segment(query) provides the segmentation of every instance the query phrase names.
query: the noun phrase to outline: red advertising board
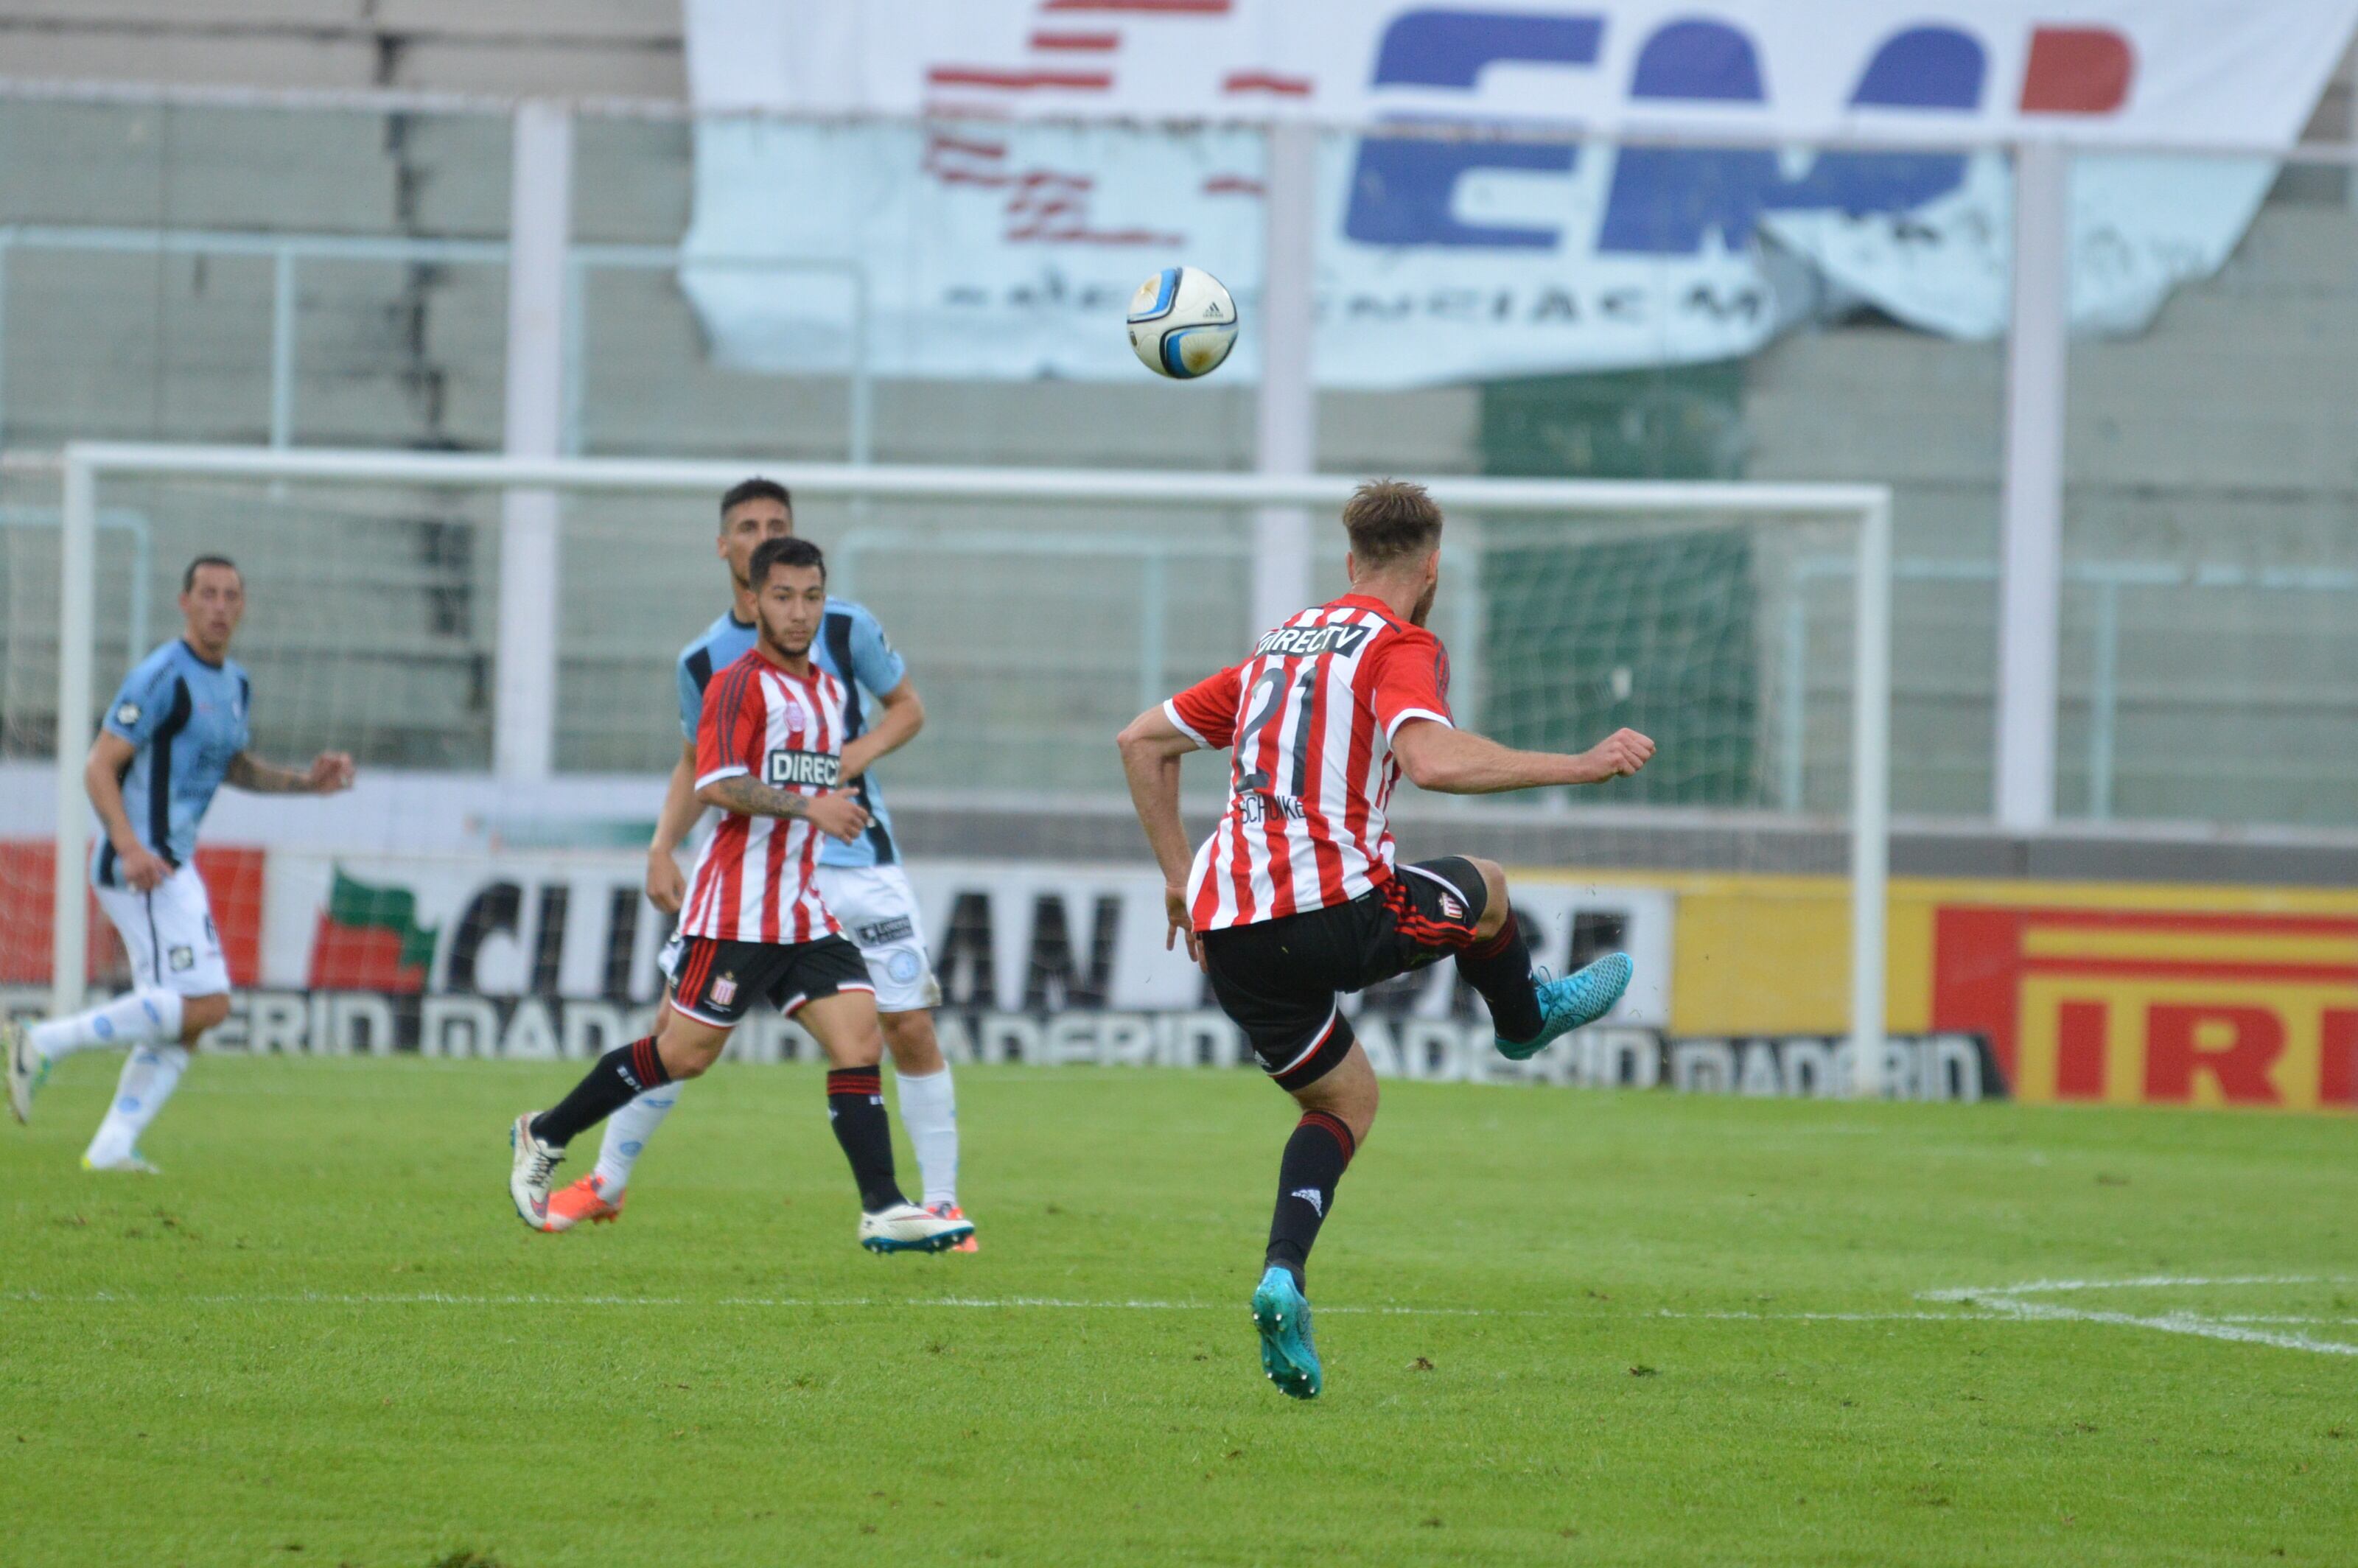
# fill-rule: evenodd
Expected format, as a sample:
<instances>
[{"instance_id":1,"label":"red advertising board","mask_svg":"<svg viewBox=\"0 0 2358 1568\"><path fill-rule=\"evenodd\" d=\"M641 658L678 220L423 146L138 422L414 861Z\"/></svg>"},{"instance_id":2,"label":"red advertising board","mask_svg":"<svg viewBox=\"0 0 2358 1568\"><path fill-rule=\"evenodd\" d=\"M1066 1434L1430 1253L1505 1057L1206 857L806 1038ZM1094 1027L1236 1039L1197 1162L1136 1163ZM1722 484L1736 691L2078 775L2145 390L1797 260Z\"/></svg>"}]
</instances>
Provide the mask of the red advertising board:
<instances>
[{"instance_id":1,"label":"red advertising board","mask_svg":"<svg viewBox=\"0 0 2358 1568\"><path fill-rule=\"evenodd\" d=\"M1933 913L1932 1027L1985 1035L2019 1099L2306 1108L2358 1106L2358 915L2087 907L1943 904Z\"/></svg>"}]
</instances>

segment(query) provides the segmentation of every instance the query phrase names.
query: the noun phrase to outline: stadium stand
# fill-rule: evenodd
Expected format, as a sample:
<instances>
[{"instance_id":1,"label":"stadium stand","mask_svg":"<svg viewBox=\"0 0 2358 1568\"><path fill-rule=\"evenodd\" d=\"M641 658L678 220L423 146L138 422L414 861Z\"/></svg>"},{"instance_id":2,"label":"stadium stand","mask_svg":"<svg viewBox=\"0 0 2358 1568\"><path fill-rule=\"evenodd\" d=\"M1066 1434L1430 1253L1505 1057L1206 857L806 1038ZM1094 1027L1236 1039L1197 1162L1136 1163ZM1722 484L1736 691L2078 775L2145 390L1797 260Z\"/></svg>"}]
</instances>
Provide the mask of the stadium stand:
<instances>
[{"instance_id":1,"label":"stadium stand","mask_svg":"<svg viewBox=\"0 0 2358 1568\"><path fill-rule=\"evenodd\" d=\"M2224 270L2178 293L2145 335L2073 345L2071 414L2062 802L2116 816L2358 824L2358 771L2315 744L2321 716L2345 717L2358 681L2358 568L2331 526L2357 500L2341 429L2358 376L2345 340L2358 225L2342 170L2288 168ZM1897 486L1901 576L1894 800L1903 813L1978 813L1988 798L1992 562L2000 472L2004 351L1855 318L1790 335L1720 378L1701 409L1718 432L1700 466L1660 452L1591 464L1541 454L1545 470L1885 481ZM22 97L0 100L0 220L16 224L495 242L505 233L507 122L496 113L328 111ZM0 76L678 99L682 92L677 6L665 3L459 5L455 0L7 0L0 5ZM74 436L256 442L269 436L270 259L9 249L0 386L42 390L0 404L0 440L37 449ZM293 418L301 443L492 449L500 443L503 280L496 265L335 261L305 265ZM843 380L738 375L710 363L696 319L668 273L608 272L590 282L581 450L839 458L848 440ZM1254 437L1249 387L1197 387L1179 419L1153 387L890 383L879 388L879 459L1247 467ZM1323 397L1321 464L1345 470L1528 471L1534 460L1502 440L1497 388ZM577 240L671 244L690 215L692 131L678 119L581 117L578 127ZM483 656L480 634L449 613L452 592L486 588L448 520L424 516L382 541L381 591L352 597L357 635L462 666ZM464 762L482 755L485 719L459 683L418 679L379 732L389 762ZM562 765L609 771L660 768L672 742L657 712L639 721L585 719L561 741ZM2100 616L2118 630L2116 712L2105 798L2094 803L2086 755L2093 643ZM6 724L21 737L45 727L46 664L18 638L0 637ZM669 643L568 646L568 676L662 686ZM649 623L694 625L709 609L704 562L691 558L633 588L656 598ZM0 530L7 593L38 593L49 557L25 530ZM910 783L973 779L981 753L939 743L907 760ZM2348 62L2309 128L2313 141L2349 136ZM270 523L223 509L220 546L237 553L265 549ZM2255 781L2189 759L2208 742L2265 760ZM1120 678L1079 703L1091 731L1132 695ZM1812 682L1842 680L1841 650L1813 650ZM168 599L172 562L155 561L150 601ZM1909 583L1909 562L1960 579Z\"/></svg>"}]
</instances>

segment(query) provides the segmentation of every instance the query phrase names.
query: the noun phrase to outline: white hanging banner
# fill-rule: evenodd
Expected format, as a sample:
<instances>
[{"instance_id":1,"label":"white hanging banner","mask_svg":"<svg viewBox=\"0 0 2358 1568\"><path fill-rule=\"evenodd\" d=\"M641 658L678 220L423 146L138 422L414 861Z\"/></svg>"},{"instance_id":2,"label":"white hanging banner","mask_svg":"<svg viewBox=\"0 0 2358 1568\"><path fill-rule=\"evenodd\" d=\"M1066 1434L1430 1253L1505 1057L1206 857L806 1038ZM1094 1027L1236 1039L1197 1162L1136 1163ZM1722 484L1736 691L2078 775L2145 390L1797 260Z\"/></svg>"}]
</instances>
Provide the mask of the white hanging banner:
<instances>
[{"instance_id":1,"label":"white hanging banner","mask_svg":"<svg viewBox=\"0 0 2358 1568\"><path fill-rule=\"evenodd\" d=\"M1415 119L1612 129L1720 124L1801 145L1850 135L1966 139L2067 134L2079 140L2244 148L2292 144L2358 20L2358 0L2288 0L2266 7L2138 0L1976 0L1932 12L1896 0L1810 8L1745 0L1700 10L1667 0L1443 6L1396 0L687 0L689 74L702 121L685 284L724 363L769 372L840 371L860 311L871 370L886 376L1132 376L1120 308L1143 276L1180 259L1213 270L1241 297L1248 330L1226 375L1255 374L1261 146L1250 131L1072 124L1073 120ZM1375 387L1740 356L1829 298L1870 301L1903 320L1955 337L1989 337L2005 323L2012 181L1997 154L1614 146L1513 139L1510 129L1479 141L1374 135L1328 137L1321 153L1318 380L1328 386ZM2266 158L2088 155L2075 166L2073 319L2082 330L2137 330L2178 282L2212 272L2234 245L2274 174ZM892 124L763 120L746 113L903 116Z\"/></svg>"}]
</instances>

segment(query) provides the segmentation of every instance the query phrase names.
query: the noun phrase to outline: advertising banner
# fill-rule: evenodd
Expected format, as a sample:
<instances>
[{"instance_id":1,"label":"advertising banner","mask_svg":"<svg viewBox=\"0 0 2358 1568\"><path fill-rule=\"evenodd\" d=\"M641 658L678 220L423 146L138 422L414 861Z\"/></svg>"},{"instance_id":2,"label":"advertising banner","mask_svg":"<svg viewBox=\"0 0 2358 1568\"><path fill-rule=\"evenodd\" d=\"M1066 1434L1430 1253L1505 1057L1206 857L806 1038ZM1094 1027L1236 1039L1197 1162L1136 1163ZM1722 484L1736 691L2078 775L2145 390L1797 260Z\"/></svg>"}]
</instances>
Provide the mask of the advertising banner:
<instances>
[{"instance_id":1,"label":"advertising banner","mask_svg":"<svg viewBox=\"0 0 2358 1568\"><path fill-rule=\"evenodd\" d=\"M2014 1097L2027 1101L2358 1109L2358 893L2260 888L1895 879L1891 885L1887 1024L1896 1033L1975 1039ZM1839 1032L1846 1010L1847 885L1831 877L1667 877L1679 907L1680 957L1671 1005L1674 1034Z\"/></svg>"},{"instance_id":2,"label":"advertising banner","mask_svg":"<svg viewBox=\"0 0 2358 1568\"><path fill-rule=\"evenodd\" d=\"M1905 1098L2358 1109L2358 895L2307 890L1901 879L1890 890L1887 1080ZM239 992L218 1048L533 1058L590 1056L646 1032L662 992L656 960L671 926L643 897L644 860L633 851L336 856L310 850L210 845L200 856ZM1849 1082L1847 884L1834 877L1517 872L1514 902L1539 963L1560 974L1615 949L1631 954L1639 979L1612 1016L1520 1065L1491 1050L1487 1011L1444 962L1345 1002L1379 1072L1422 1080L1611 1085L1741 1094L1839 1095ZM1244 1044L1184 956L1164 949L1160 876L1139 867L982 860L926 862L910 868L945 1000L938 1026L957 1060L1224 1066L1249 1064ZM46 941L12 944L0 999L12 1011L36 1011L46 995ZM814 1046L789 1024L757 1011L730 1049L744 1060L810 1059ZM93 917L93 977L104 987L123 981L104 918ZM47 869L39 845L0 843L22 886Z\"/></svg>"},{"instance_id":3,"label":"advertising banner","mask_svg":"<svg viewBox=\"0 0 2358 1568\"><path fill-rule=\"evenodd\" d=\"M2078 141L2245 148L2291 145L2358 21L2358 0L2191 7L2156 0L1963 1L1931 12L1890 0L1821 8L1735 0L1702 11L1657 0L1464 5L1312 0L689 0L687 40L698 124L695 211L682 277L722 363L766 372L840 373L861 338L871 371L892 377L1133 376L1119 313L1141 277L1181 259L1223 276L1252 320L1260 285L1263 160L1260 136L1221 124L1296 116L1366 133L1325 137L1319 157L1317 379L1368 389L1747 354L1795 319L1865 301L1924 330L1977 339L2004 330L2010 259L2011 178L2006 158L1965 145L2069 132ZM2083 330L2139 330L2177 283L2215 271L2248 223L2275 171L2268 158L2082 157L2072 177L2072 321ZM1744 145L1616 146L1614 131L1726 124ZM1386 121L1477 129L1460 140L1364 132ZM1248 330L1226 374L1257 374L1258 335ZM1072 124L1075 118L1200 123L1187 131ZM1815 146L1848 135L1900 140L1902 150ZM1596 134L1582 142L1515 136L1531 125ZM810 116L901 115L892 125Z\"/></svg>"},{"instance_id":4,"label":"advertising banner","mask_svg":"<svg viewBox=\"0 0 2358 1568\"><path fill-rule=\"evenodd\" d=\"M656 958L671 925L644 898L644 859L636 853L506 853L484 857L333 856L281 850L272 855L263 935L262 984L290 989L590 998L650 1003L661 994ZM1207 1005L1204 979L1184 953L1165 950L1162 880L1153 870L1035 862L932 860L908 866L943 992L951 1007L1048 1013L1068 1010L1185 1011ZM1668 1023L1671 952L1671 902L1659 890L1544 882L1517 895L1540 961L1561 970L1611 949L1630 951L1641 973L1612 1021L1656 1028ZM1386 993L1406 1015L1469 1017L1474 1004L1446 964L1405 978Z\"/></svg>"}]
</instances>

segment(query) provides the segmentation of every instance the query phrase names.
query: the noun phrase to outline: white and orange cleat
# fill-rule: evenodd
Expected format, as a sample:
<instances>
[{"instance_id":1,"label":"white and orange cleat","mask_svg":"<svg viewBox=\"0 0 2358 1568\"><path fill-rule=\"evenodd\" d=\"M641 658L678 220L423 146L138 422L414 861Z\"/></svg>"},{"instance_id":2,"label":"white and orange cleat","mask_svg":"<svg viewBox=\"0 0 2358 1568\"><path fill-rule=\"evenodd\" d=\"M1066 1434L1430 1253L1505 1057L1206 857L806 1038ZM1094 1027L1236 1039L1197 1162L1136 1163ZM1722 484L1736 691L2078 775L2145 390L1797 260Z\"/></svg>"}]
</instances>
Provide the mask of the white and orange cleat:
<instances>
[{"instance_id":1,"label":"white and orange cleat","mask_svg":"<svg viewBox=\"0 0 2358 1568\"><path fill-rule=\"evenodd\" d=\"M965 1221L966 1217L961 1208L953 1202L941 1202L925 1206L928 1212L940 1218L955 1221ZM974 1234L970 1232L947 1249L966 1253L979 1252L979 1243Z\"/></svg>"},{"instance_id":2,"label":"white and orange cleat","mask_svg":"<svg viewBox=\"0 0 2358 1568\"><path fill-rule=\"evenodd\" d=\"M560 1233L580 1223L611 1223L619 1217L628 1195L626 1188L609 1202L601 1177L593 1173L550 1195L541 1229L550 1233Z\"/></svg>"}]
</instances>

